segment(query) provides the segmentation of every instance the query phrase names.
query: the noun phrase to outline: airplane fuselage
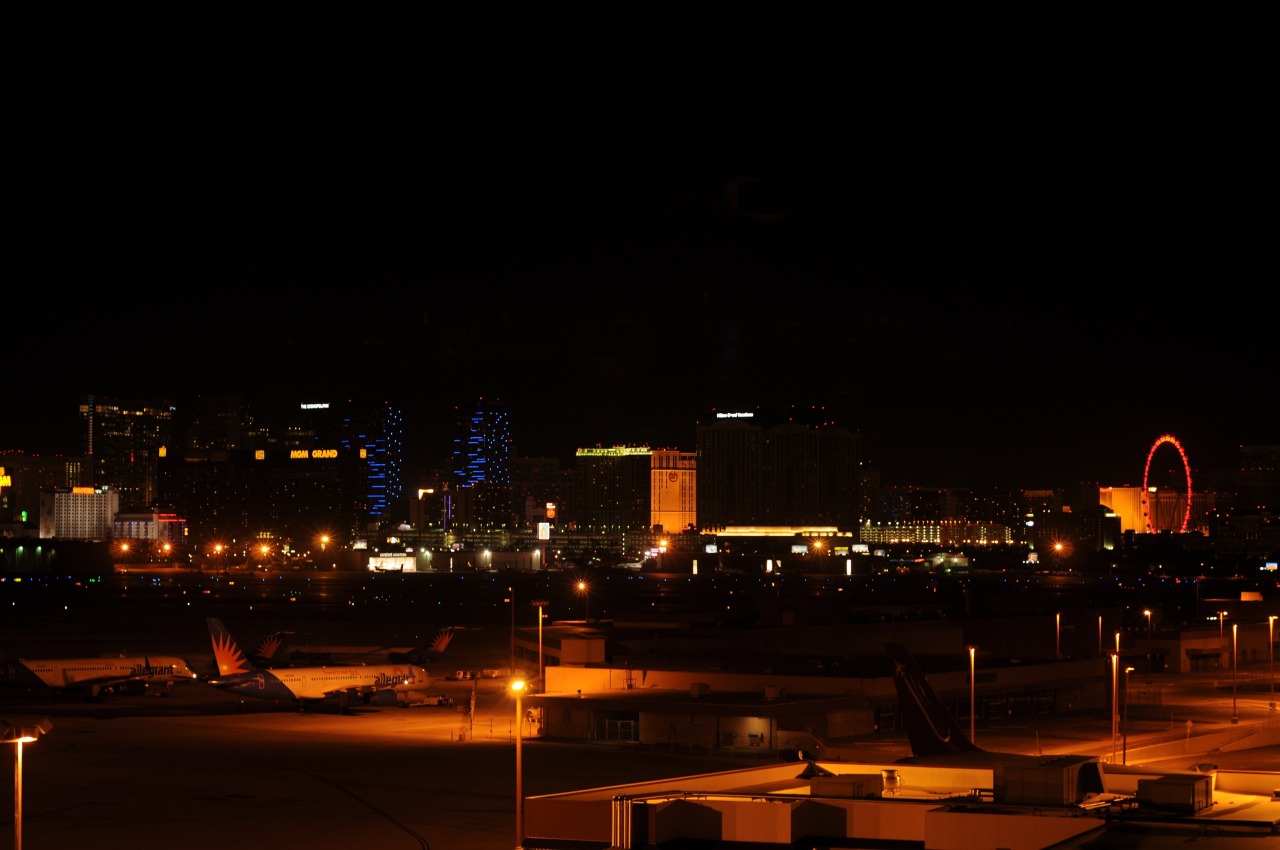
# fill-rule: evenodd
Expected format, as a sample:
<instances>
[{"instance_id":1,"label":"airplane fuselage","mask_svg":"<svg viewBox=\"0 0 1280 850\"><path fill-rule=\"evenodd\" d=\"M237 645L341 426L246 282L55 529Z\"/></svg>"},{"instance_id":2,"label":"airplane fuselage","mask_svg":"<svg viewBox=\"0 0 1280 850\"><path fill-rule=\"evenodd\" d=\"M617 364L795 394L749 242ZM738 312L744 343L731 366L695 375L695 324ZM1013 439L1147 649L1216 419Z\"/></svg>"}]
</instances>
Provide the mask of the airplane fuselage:
<instances>
[{"instance_id":1,"label":"airplane fuselage","mask_svg":"<svg viewBox=\"0 0 1280 850\"><path fill-rule=\"evenodd\" d=\"M381 690L414 691L428 689L433 681L423 668L410 664L261 669L225 676L210 680L211 685L243 697L282 700L317 701L341 693L366 694Z\"/></svg>"},{"instance_id":2,"label":"airplane fuselage","mask_svg":"<svg viewBox=\"0 0 1280 850\"><path fill-rule=\"evenodd\" d=\"M194 680L196 675L182 658L169 656L139 656L135 657L113 657L9 660L0 662L0 686L27 688L44 687L57 690L70 690L107 688L128 683L166 686L180 680Z\"/></svg>"}]
</instances>

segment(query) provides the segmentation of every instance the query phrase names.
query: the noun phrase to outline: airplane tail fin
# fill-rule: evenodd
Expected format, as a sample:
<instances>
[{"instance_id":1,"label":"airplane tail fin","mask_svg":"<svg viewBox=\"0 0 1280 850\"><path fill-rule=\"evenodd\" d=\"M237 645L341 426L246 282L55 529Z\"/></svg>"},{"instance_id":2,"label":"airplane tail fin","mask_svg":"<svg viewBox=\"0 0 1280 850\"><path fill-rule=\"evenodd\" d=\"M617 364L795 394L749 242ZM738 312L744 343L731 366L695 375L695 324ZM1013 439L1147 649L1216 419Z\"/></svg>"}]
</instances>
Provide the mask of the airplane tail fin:
<instances>
[{"instance_id":1,"label":"airplane tail fin","mask_svg":"<svg viewBox=\"0 0 1280 850\"><path fill-rule=\"evenodd\" d=\"M286 631L277 631L264 636L257 645L250 659L255 665L263 667L271 667L276 663L277 659L282 657L282 651L285 645L287 638L294 633Z\"/></svg>"},{"instance_id":2,"label":"airplane tail fin","mask_svg":"<svg viewBox=\"0 0 1280 850\"><path fill-rule=\"evenodd\" d=\"M457 632L464 627L446 626L441 629L429 643L415 648L406 652L393 652L388 655L389 660L396 662L407 662L417 664L422 664L431 661L439 660Z\"/></svg>"},{"instance_id":3,"label":"airplane tail fin","mask_svg":"<svg viewBox=\"0 0 1280 850\"><path fill-rule=\"evenodd\" d=\"M943 755L964 752L979 752L983 750L968 738L957 721L927 681L919 665L901 643L886 644L886 653L894 664L894 681L913 756Z\"/></svg>"},{"instance_id":4,"label":"airplane tail fin","mask_svg":"<svg viewBox=\"0 0 1280 850\"><path fill-rule=\"evenodd\" d=\"M207 617L206 622L211 638L212 646L219 675L226 676L236 675L251 672L254 668L242 652L220 619L216 617Z\"/></svg>"},{"instance_id":5,"label":"airplane tail fin","mask_svg":"<svg viewBox=\"0 0 1280 850\"><path fill-rule=\"evenodd\" d=\"M445 627L439 631L435 637L428 646L427 650L426 657L433 660L442 656L444 651L452 640L457 630L455 627Z\"/></svg>"}]
</instances>

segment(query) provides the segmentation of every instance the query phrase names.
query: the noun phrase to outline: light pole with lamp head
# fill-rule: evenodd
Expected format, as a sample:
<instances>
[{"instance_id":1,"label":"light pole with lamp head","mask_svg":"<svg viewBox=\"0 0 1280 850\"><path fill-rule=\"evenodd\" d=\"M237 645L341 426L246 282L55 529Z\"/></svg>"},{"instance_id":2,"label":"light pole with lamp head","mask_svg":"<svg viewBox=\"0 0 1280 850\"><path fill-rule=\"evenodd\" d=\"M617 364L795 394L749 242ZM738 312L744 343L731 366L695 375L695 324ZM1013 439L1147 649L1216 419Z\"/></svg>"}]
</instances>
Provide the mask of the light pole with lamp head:
<instances>
[{"instance_id":1,"label":"light pole with lamp head","mask_svg":"<svg viewBox=\"0 0 1280 850\"><path fill-rule=\"evenodd\" d=\"M510 631L510 669L513 673L515 669L515 593L514 586L509 586L508 590L509 596L507 600L510 605L511 624Z\"/></svg>"},{"instance_id":2,"label":"light pole with lamp head","mask_svg":"<svg viewBox=\"0 0 1280 850\"><path fill-rule=\"evenodd\" d=\"M1130 667L1126 667L1124 671L1124 692L1125 690L1123 717L1122 723L1123 729L1122 761L1122 765L1127 765L1127 717L1129 701L1130 675L1136 668Z\"/></svg>"},{"instance_id":3,"label":"light pole with lamp head","mask_svg":"<svg viewBox=\"0 0 1280 850\"><path fill-rule=\"evenodd\" d=\"M1112 699L1111 716L1112 738L1112 762L1114 762L1116 753L1118 717L1119 710L1118 703L1118 672L1119 652L1111 654L1112 680Z\"/></svg>"},{"instance_id":4,"label":"light pole with lamp head","mask_svg":"<svg viewBox=\"0 0 1280 850\"><path fill-rule=\"evenodd\" d=\"M968 645L967 647L969 654L969 673L970 695L969 715L970 723L970 741L975 742L975 661L976 645Z\"/></svg>"},{"instance_id":5,"label":"light pole with lamp head","mask_svg":"<svg viewBox=\"0 0 1280 850\"><path fill-rule=\"evenodd\" d=\"M1238 624L1233 623L1232 660L1232 713L1231 720L1232 724L1238 723L1237 704L1237 689L1236 685L1237 669Z\"/></svg>"},{"instance_id":6,"label":"light pole with lamp head","mask_svg":"<svg viewBox=\"0 0 1280 850\"><path fill-rule=\"evenodd\" d=\"M524 829L523 815L524 811L522 762L522 732L523 716L521 695L527 684L522 680L518 679L512 682L510 687L515 695L515 710L516 728L515 751L516 789L515 813L516 831L516 850L523 848Z\"/></svg>"},{"instance_id":7,"label":"light pole with lamp head","mask_svg":"<svg viewBox=\"0 0 1280 850\"><path fill-rule=\"evenodd\" d=\"M546 691L545 680L545 667L543 645L543 626L544 618L543 609L547 604L547 600L541 598L533 600L533 604L538 607L538 629L539 651L538 690L540 693Z\"/></svg>"},{"instance_id":8,"label":"light pole with lamp head","mask_svg":"<svg viewBox=\"0 0 1280 850\"><path fill-rule=\"evenodd\" d=\"M1148 639L1147 644L1146 651L1148 663L1148 672L1153 672L1152 647L1151 648L1152 636L1152 611L1149 609L1144 609L1143 613L1146 618L1147 622Z\"/></svg>"},{"instance_id":9,"label":"light pole with lamp head","mask_svg":"<svg viewBox=\"0 0 1280 850\"><path fill-rule=\"evenodd\" d=\"M584 601L584 623L589 622L589 587L585 580L581 580L577 582L577 590L582 594Z\"/></svg>"},{"instance_id":10,"label":"light pole with lamp head","mask_svg":"<svg viewBox=\"0 0 1280 850\"><path fill-rule=\"evenodd\" d=\"M53 725L46 717L29 726L10 724L8 720L0 721L3 727L0 743L12 744L16 746L15 759L14 802L14 850L22 850L22 798L23 744L35 742L40 736L49 732Z\"/></svg>"},{"instance_id":11,"label":"light pole with lamp head","mask_svg":"<svg viewBox=\"0 0 1280 850\"><path fill-rule=\"evenodd\" d=\"M1269 686L1270 697L1269 708L1272 713L1276 710L1276 706L1274 692L1274 626L1278 615L1269 615L1268 619L1269 631L1269 677L1270 681Z\"/></svg>"}]
</instances>

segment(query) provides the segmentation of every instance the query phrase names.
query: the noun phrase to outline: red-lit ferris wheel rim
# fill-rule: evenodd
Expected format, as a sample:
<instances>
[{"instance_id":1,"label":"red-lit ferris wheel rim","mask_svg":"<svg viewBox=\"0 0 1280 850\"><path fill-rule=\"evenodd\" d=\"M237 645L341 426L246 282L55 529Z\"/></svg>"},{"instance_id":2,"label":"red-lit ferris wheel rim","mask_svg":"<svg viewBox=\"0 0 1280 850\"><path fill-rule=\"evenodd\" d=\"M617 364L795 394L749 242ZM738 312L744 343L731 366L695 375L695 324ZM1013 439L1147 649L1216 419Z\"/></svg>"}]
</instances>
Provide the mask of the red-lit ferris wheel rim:
<instances>
[{"instance_id":1,"label":"red-lit ferris wheel rim","mask_svg":"<svg viewBox=\"0 0 1280 850\"><path fill-rule=\"evenodd\" d=\"M1148 453L1144 470L1142 489L1142 501L1144 518L1148 533L1154 533L1154 529L1151 523L1150 509L1148 501L1148 484L1150 465L1155 452L1163 443L1170 443L1178 452L1184 465L1187 490L1186 495L1186 502L1182 526L1179 533L1186 533L1189 526L1192 500L1192 478L1189 463L1185 452L1179 441L1174 436L1166 434L1159 437L1152 446Z\"/></svg>"}]
</instances>

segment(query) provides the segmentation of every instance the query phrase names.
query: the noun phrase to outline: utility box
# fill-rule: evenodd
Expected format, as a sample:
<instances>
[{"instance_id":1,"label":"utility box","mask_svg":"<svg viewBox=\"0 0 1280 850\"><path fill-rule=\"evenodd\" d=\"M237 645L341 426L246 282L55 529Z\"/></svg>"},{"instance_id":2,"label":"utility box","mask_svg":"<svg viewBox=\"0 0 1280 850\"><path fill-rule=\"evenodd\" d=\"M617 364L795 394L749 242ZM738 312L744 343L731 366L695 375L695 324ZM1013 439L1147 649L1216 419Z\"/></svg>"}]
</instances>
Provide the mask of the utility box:
<instances>
[{"instance_id":1,"label":"utility box","mask_svg":"<svg viewBox=\"0 0 1280 850\"><path fill-rule=\"evenodd\" d=\"M1139 779L1136 796L1139 807L1147 810L1189 815L1197 814L1213 804L1212 786L1213 776L1178 774L1149 779Z\"/></svg>"},{"instance_id":2,"label":"utility box","mask_svg":"<svg viewBox=\"0 0 1280 850\"><path fill-rule=\"evenodd\" d=\"M1081 784L1081 773L1085 765L1097 761L1091 758L1065 756L1046 760L1037 764L1010 764L1002 766L995 771L993 792L997 802L1013 804L1059 806L1076 804L1082 799Z\"/></svg>"},{"instance_id":3,"label":"utility box","mask_svg":"<svg viewBox=\"0 0 1280 850\"><path fill-rule=\"evenodd\" d=\"M817 776L811 780L810 792L812 796L821 797L856 798L879 796L884 789L881 773L874 774L843 774L825 777Z\"/></svg>"}]
</instances>

